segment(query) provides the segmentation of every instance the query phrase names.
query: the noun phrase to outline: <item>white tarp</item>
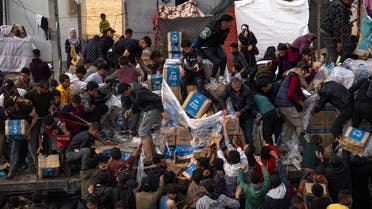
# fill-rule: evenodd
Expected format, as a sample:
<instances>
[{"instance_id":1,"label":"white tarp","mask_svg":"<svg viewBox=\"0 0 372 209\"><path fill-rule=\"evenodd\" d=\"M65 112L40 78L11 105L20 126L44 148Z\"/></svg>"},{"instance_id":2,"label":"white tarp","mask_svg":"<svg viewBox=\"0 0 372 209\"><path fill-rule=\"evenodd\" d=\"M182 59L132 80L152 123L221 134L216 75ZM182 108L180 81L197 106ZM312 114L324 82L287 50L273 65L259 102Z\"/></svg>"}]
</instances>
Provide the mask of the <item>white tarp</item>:
<instances>
[{"instance_id":1,"label":"white tarp","mask_svg":"<svg viewBox=\"0 0 372 209\"><path fill-rule=\"evenodd\" d=\"M278 43L292 43L298 36L305 35L308 31L309 9L308 0L294 0L290 2L282 0L245 0L241 1L235 1L235 12L238 34L241 32L240 26L243 24L248 24L251 30L255 35L258 41L257 46L260 52L259 57L263 57L267 47L272 46L276 47Z\"/></svg>"},{"instance_id":2,"label":"white tarp","mask_svg":"<svg viewBox=\"0 0 372 209\"><path fill-rule=\"evenodd\" d=\"M35 47L31 40L29 36L23 39L15 37L14 38L8 37L2 37L0 40L0 70L7 72L20 72L23 67L29 67L29 65L32 61L32 51Z\"/></svg>"}]
</instances>

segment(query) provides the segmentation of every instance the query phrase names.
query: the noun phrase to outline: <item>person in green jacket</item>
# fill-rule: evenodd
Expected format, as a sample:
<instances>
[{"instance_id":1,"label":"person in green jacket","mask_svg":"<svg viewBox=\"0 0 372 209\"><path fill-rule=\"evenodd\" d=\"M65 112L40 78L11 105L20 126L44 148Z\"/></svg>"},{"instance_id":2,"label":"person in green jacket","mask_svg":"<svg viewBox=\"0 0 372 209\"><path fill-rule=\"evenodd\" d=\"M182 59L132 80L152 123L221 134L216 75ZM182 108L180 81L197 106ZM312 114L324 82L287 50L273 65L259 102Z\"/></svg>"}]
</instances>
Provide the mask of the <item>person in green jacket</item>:
<instances>
[{"instance_id":1,"label":"person in green jacket","mask_svg":"<svg viewBox=\"0 0 372 209\"><path fill-rule=\"evenodd\" d=\"M264 208L264 204L265 196L269 189L270 183L270 177L267 169L263 164L260 157L259 156L255 156L255 158L257 162L261 167L263 173L264 179L262 186L259 181L260 178L258 172L253 170L250 173L250 178L251 184L246 184L244 181L244 171L247 166L246 164L241 167L238 179L238 184L242 187L242 191L243 191L246 197L245 205L245 209L262 209Z\"/></svg>"},{"instance_id":2,"label":"person in green jacket","mask_svg":"<svg viewBox=\"0 0 372 209\"><path fill-rule=\"evenodd\" d=\"M301 133L299 138L300 142L300 143L303 147L304 151L302 161L302 167L304 172L313 172L314 169L321 163L317 156L316 157L316 152L324 154L324 147L321 146L322 140L321 136L317 134L313 134L310 138L309 143L306 139L304 133Z\"/></svg>"}]
</instances>

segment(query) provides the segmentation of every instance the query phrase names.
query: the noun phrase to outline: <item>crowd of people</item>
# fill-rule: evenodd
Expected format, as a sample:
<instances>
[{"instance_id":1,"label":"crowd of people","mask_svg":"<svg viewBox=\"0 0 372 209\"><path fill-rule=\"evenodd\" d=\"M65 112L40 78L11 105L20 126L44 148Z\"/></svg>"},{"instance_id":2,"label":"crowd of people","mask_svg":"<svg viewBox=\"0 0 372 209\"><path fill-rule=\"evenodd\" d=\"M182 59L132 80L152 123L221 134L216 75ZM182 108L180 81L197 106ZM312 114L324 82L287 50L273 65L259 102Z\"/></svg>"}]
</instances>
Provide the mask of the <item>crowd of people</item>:
<instances>
[{"instance_id":1,"label":"crowd of people","mask_svg":"<svg viewBox=\"0 0 372 209\"><path fill-rule=\"evenodd\" d=\"M304 133L303 119L306 97L302 92L311 82L322 65L336 62L339 55L342 60L355 57L347 46L354 38L343 24L330 16L327 20L328 33L333 38L327 47L328 52L316 58L310 46L317 36L310 34L298 37L293 43L279 43L277 47L269 46L264 57L270 65L264 70L259 70L255 56L259 53L256 45L258 40L247 24L242 25L238 43L231 43L233 65L230 70L232 78L228 84L225 73L227 58L223 46L232 26L233 17L226 14L206 26L195 41L183 39L181 43L182 52L180 63L182 102L187 96L187 85L196 85L197 91L212 100L215 108L222 111L222 132L207 145L208 155L195 159L196 165L189 180L181 175L185 168L170 166L164 155L156 152L152 137L153 133L160 132L162 121L170 117L164 109L161 96L151 91L146 84L148 75L162 74L165 59L160 52L152 49L152 39L146 36L138 40L133 38L134 31L128 28L116 43L113 39L115 32L102 13L100 27L103 36L95 35L83 48L74 28L70 30L70 37L66 40L67 72L71 73L87 85L80 94L72 95L70 91L70 78L68 74L61 74L58 81L51 78L52 73L47 64L40 59L40 49L33 50L34 59L28 68L23 68L16 81L6 79L6 73L0 71L0 159L11 163L6 179L11 179L25 169L36 173L39 155L58 154L64 176L68 177L80 170L81 198L77 207L91 209L155 209L196 208L295 209L309 208L326 209L347 208L364 209L371 208L371 198L368 186L372 176L372 160L340 149L339 145L343 138L343 127L351 118L353 127L360 128L363 121L372 122L372 78L361 79L349 89L334 81L315 83L314 90L320 96L310 114L317 114L328 102L340 111L332 126L332 134L335 139L330 152L320 145L324 139L316 134L309 136ZM106 103L115 91L120 95L122 113L124 120L122 129L130 135L141 138L141 142L130 157L123 162L120 148L112 148L109 159L104 159L94 151L94 141L110 146L110 141L103 139L99 133L109 109ZM288 180L286 168L281 159L282 154L288 151L285 143L290 140L298 141L302 150L302 168L299 186ZM40 198L40 194L35 193L30 201L13 197L0 197L0 209L17 208L47 208ZM16 120L25 120L29 123L23 136L4 136L5 120ZM240 134L230 136L227 129L228 119L227 100L231 101L235 118L239 118ZM144 166L150 166L143 178L138 180L136 170L141 150L145 151ZM216 98L204 87L208 82L226 86L220 97ZM253 127L262 124L262 148L255 147ZM209 59L213 65L210 79L206 77L203 59ZM337 0L332 3L347 10L353 0ZM82 57L82 61L77 62L77 56ZM305 186L312 182L310 189ZM98 166L103 163L107 166Z\"/></svg>"}]
</instances>

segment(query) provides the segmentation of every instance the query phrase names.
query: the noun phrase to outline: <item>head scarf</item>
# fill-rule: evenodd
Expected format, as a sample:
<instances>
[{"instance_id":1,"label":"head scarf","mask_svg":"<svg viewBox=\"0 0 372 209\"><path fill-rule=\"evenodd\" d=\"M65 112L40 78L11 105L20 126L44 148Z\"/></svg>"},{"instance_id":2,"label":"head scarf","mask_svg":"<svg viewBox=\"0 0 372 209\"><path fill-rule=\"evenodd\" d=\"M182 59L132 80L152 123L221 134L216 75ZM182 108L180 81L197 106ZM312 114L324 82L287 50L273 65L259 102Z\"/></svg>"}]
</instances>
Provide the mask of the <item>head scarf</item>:
<instances>
[{"instance_id":1,"label":"head scarf","mask_svg":"<svg viewBox=\"0 0 372 209\"><path fill-rule=\"evenodd\" d=\"M77 32L74 28L70 28L69 33L69 38L68 39L70 44L77 45L78 45L80 41L79 40L76 35L75 39L74 37L73 39L70 35L70 33L73 31Z\"/></svg>"}]
</instances>

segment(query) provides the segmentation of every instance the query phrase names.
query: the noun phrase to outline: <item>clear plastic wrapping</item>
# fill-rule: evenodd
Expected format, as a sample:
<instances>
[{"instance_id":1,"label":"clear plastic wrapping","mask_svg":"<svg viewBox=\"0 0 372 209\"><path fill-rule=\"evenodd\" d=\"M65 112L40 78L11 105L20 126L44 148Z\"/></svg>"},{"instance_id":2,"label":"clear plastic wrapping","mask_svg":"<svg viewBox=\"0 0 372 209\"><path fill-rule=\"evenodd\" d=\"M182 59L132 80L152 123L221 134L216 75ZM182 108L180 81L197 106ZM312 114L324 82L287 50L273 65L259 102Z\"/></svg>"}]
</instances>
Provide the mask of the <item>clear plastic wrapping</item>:
<instances>
[{"instance_id":1,"label":"clear plastic wrapping","mask_svg":"<svg viewBox=\"0 0 372 209\"><path fill-rule=\"evenodd\" d=\"M335 66L331 71L330 76L324 81L334 81L341 84L347 88L348 89L351 87L354 81L355 77L354 72L341 66Z\"/></svg>"},{"instance_id":2,"label":"clear plastic wrapping","mask_svg":"<svg viewBox=\"0 0 372 209\"><path fill-rule=\"evenodd\" d=\"M362 60L346 59L341 65L350 70L354 73L355 77L356 80L360 80L364 78L369 78L367 77L372 76L372 59L366 60L368 61Z\"/></svg>"}]
</instances>

